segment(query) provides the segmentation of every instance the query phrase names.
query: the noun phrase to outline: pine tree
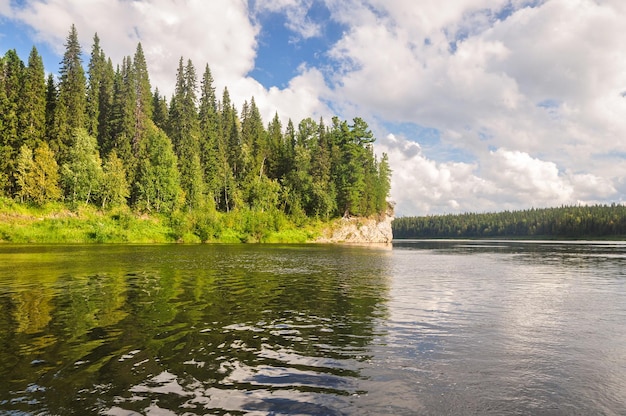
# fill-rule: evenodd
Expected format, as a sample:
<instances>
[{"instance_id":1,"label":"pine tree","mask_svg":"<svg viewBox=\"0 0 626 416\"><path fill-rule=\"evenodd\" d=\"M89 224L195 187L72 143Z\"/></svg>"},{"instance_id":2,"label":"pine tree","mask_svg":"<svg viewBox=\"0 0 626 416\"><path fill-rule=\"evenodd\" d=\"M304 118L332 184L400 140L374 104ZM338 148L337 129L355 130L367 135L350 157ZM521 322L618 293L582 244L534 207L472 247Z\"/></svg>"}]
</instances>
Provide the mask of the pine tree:
<instances>
[{"instance_id":1,"label":"pine tree","mask_svg":"<svg viewBox=\"0 0 626 416\"><path fill-rule=\"evenodd\" d=\"M153 111L152 120L156 126L163 130L167 130L168 122L168 113L169 111L167 101L165 97L161 97L158 87L157 86L153 95L152 102Z\"/></svg>"},{"instance_id":2,"label":"pine tree","mask_svg":"<svg viewBox=\"0 0 626 416\"><path fill-rule=\"evenodd\" d=\"M134 117L135 125L134 131L133 146L136 152L138 148L138 144L142 137L147 122L152 119L153 111L152 94L147 65L141 43L138 43L133 60L133 74L135 105Z\"/></svg>"},{"instance_id":3,"label":"pine tree","mask_svg":"<svg viewBox=\"0 0 626 416\"><path fill-rule=\"evenodd\" d=\"M376 189L376 212L381 213L385 212L388 208L387 199L389 196L391 188L391 176L392 172L389 163L388 155L384 152L378 167L378 177Z\"/></svg>"},{"instance_id":4,"label":"pine tree","mask_svg":"<svg viewBox=\"0 0 626 416\"><path fill-rule=\"evenodd\" d=\"M87 132L94 137L98 137L99 133L100 109L100 93L105 74L106 66L106 58L100 46L100 40L96 32L94 36L90 59L88 66L88 78L86 104L86 124Z\"/></svg>"},{"instance_id":5,"label":"pine tree","mask_svg":"<svg viewBox=\"0 0 626 416\"><path fill-rule=\"evenodd\" d=\"M107 155L110 150L114 147L113 139L114 119L115 76L115 71L110 57L104 66L99 88L98 99L98 120L97 124L98 128L97 137L98 144L101 152L101 157ZM106 59L103 52L102 54L102 60Z\"/></svg>"},{"instance_id":6,"label":"pine tree","mask_svg":"<svg viewBox=\"0 0 626 416\"><path fill-rule=\"evenodd\" d=\"M53 75L49 74L47 78L46 87L45 116L45 141L49 143L53 141L53 137L55 123L55 119L56 107L58 99L58 91L56 83Z\"/></svg>"},{"instance_id":7,"label":"pine tree","mask_svg":"<svg viewBox=\"0 0 626 416\"><path fill-rule=\"evenodd\" d=\"M196 92L197 84L195 69L190 59L184 67L183 60L181 57L177 74L176 89L172 102L169 120L170 124L169 130L178 159L181 185L186 197L186 203L190 209L201 207L204 203L205 193L204 175L201 163L200 150L200 128L197 109L197 97Z\"/></svg>"},{"instance_id":8,"label":"pine tree","mask_svg":"<svg viewBox=\"0 0 626 416\"><path fill-rule=\"evenodd\" d=\"M46 104L46 83L43 62L36 48L32 47L28 62L28 66L25 70L22 91L19 104L19 130L22 144L25 144L32 149L36 147L45 138Z\"/></svg>"},{"instance_id":9,"label":"pine tree","mask_svg":"<svg viewBox=\"0 0 626 416\"><path fill-rule=\"evenodd\" d=\"M59 159L64 162L67 157L68 148L71 142L74 129L85 127L86 123L86 80L81 57L81 48L78 39L76 28L72 25L65 44L66 49L59 72L60 73L59 92L55 115L52 147Z\"/></svg>"},{"instance_id":10,"label":"pine tree","mask_svg":"<svg viewBox=\"0 0 626 416\"><path fill-rule=\"evenodd\" d=\"M213 78L209 66L206 65L201 84L199 111L200 145L201 151L201 163L204 169L204 180L208 193L213 200L215 204L218 204L218 196L220 188L219 181L219 165L220 161L219 150L218 137L220 129L215 90L213 83Z\"/></svg>"},{"instance_id":11,"label":"pine tree","mask_svg":"<svg viewBox=\"0 0 626 416\"><path fill-rule=\"evenodd\" d=\"M123 58L122 66L117 69L114 81L114 93L113 97L110 130L111 136L104 150L104 154L107 154L113 150L115 150L119 158L122 160L127 173L128 181L133 184L135 177L137 159L134 152L132 140L135 136L135 131L134 112L136 103L131 61L130 57Z\"/></svg>"}]
</instances>

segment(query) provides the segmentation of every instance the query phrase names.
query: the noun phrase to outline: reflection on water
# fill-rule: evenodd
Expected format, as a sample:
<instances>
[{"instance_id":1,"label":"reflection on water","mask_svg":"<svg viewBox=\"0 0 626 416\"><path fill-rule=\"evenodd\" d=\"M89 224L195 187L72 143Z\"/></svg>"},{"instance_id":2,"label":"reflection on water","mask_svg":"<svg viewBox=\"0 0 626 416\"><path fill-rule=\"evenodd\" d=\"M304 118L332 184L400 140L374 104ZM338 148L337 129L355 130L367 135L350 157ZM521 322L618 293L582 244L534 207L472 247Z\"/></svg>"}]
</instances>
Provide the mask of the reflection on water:
<instances>
[{"instance_id":1,"label":"reflection on water","mask_svg":"<svg viewBox=\"0 0 626 416\"><path fill-rule=\"evenodd\" d=\"M222 414L337 414L472 415L477 414L626 415L626 266L626 245L622 243L589 244L489 241L394 242L394 249L328 246L165 245L161 246L0 246L0 415L43 414L164 415Z\"/></svg>"},{"instance_id":2,"label":"reflection on water","mask_svg":"<svg viewBox=\"0 0 626 416\"><path fill-rule=\"evenodd\" d=\"M110 246L0 247L0 411L60 414L148 414L265 413L336 414L347 396L359 395L360 363L367 359L367 346L373 341L376 318L383 316L391 251L325 246L263 247L218 245L214 246Z\"/></svg>"}]
</instances>

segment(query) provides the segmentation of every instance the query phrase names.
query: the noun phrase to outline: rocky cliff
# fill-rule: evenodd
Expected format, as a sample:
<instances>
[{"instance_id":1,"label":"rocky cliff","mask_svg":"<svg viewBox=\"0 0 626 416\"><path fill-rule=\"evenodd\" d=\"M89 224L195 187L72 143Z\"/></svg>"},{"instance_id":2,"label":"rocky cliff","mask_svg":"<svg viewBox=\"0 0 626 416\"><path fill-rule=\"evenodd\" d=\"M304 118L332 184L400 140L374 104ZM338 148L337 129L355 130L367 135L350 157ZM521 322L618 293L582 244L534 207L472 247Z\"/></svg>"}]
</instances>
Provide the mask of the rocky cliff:
<instances>
[{"instance_id":1,"label":"rocky cliff","mask_svg":"<svg viewBox=\"0 0 626 416\"><path fill-rule=\"evenodd\" d=\"M352 243L356 244L377 243L391 243L393 237L391 224L394 218L392 210L385 215L367 218L357 217L342 218L337 220L328 228L323 233L316 241L320 243Z\"/></svg>"}]
</instances>

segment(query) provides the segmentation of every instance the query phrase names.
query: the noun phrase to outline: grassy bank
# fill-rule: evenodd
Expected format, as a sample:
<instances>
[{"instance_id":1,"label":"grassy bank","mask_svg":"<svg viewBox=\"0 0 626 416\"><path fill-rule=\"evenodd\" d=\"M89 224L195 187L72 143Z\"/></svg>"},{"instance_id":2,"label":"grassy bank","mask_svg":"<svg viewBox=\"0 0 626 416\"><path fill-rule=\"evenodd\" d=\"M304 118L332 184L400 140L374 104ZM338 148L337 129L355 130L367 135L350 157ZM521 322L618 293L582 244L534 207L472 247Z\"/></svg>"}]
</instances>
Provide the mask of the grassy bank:
<instances>
[{"instance_id":1,"label":"grassy bank","mask_svg":"<svg viewBox=\"0 0 626 416\"><path fill-rule=\"evenodd\" d=\"M176 212L170 215L153 214L149 215L136 213L126 207L102 211L91 205L83 205L71 206L59 203L55 203L38 206L18 203L10 199L0 197L0 242L7 243L169 243L173 242L190 243L212 242L217 243L257 243L301 243L312 241L326 225L322 222L310 219L301 219L297 221L280 212L258 212L243 210L228 213L212 212Z\"/></svg>"}]
</instances>

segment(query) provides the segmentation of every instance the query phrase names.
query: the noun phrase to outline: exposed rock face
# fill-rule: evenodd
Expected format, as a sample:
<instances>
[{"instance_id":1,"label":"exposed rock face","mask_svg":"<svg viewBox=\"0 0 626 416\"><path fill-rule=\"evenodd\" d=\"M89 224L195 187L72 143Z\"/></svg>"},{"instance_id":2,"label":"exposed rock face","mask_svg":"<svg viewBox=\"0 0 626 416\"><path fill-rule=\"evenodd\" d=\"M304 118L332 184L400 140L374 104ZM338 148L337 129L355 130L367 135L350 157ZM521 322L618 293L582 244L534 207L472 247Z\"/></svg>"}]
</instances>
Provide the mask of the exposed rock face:
<instances>
[{"instance_id":1,"label":"exposed rock face","mask_svg":"<svg viewBox=\"0 0 626 416\"><path fill-rule=\"evenodd\" d=\"M356 244L375 243L391 243L393 237L391 224L394 218L392 211L383 216L366 218L357 217L345 218L340 219L333 223L333 226L325 231L321 237L316 240L316 242L325 243L352 243Z\"/></svg>"}]
</instances>

